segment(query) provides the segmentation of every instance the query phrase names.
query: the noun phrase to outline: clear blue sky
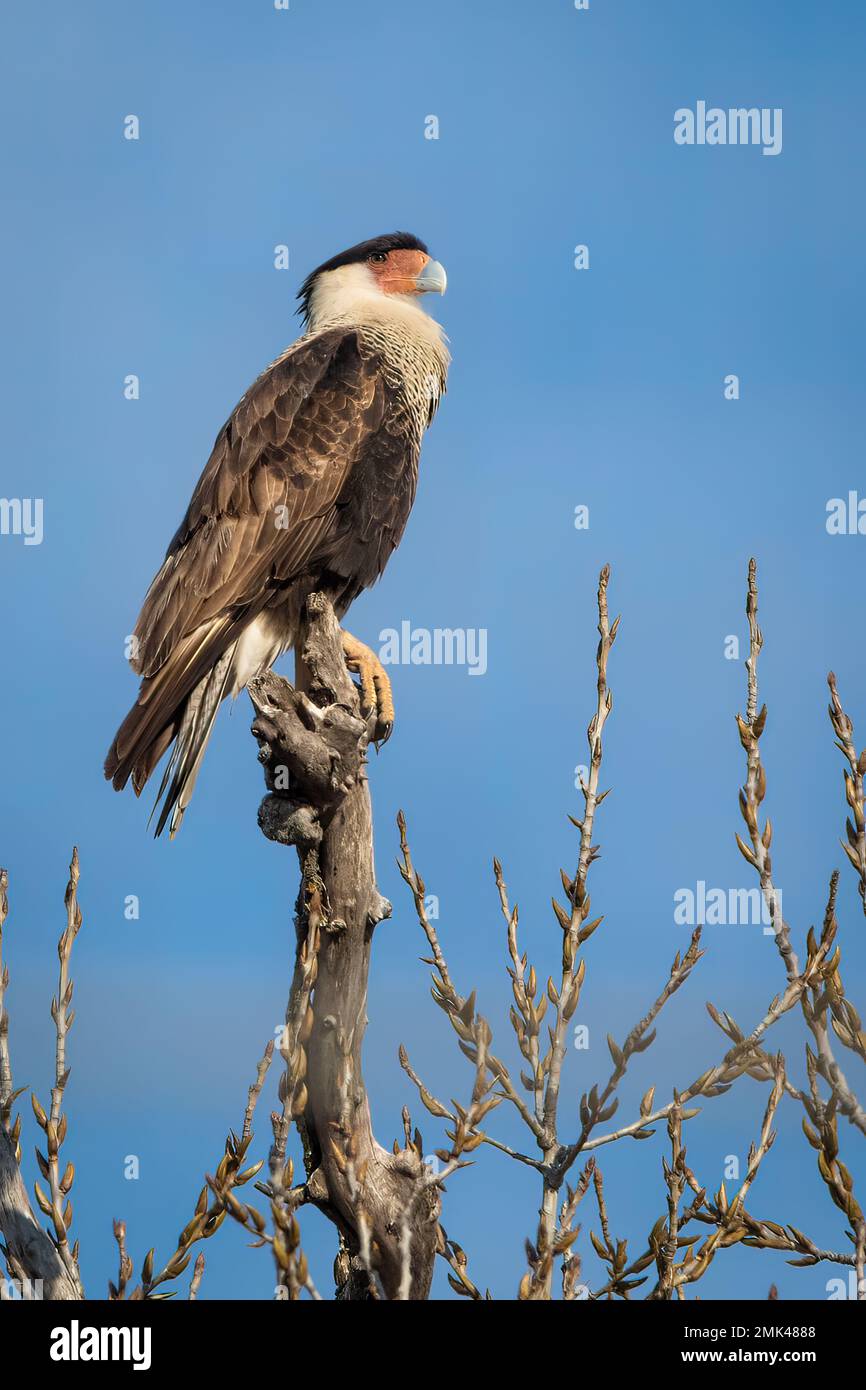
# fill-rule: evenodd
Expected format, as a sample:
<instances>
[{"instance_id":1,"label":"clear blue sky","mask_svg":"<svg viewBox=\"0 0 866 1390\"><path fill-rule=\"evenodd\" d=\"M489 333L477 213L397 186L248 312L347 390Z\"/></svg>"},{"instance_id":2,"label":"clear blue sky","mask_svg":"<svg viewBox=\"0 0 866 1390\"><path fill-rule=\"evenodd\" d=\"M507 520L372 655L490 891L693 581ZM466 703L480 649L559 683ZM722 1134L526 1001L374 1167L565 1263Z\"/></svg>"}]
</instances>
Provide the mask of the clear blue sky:
<instances>
[{"instance_id":1,"label":"clear blue sky","mask_svg":"<svg viewBox=\"0 0 866 1390\"><path fill-rule=\"evenodd\" d=\"M222 714L189 815L175 844L151 840L146 805L102 782L102 757L136 690L122 644L223 418L250 381L296 334L293 293L310 267L360 238L402 226L424 237L451 277L440 313L455 354L447 400L425 445L418 501L405 539L382 584L354 607L351 628L371 643L386 626L486 628L489 671L475 680L457 666L396 668L397 732L372 769L381 886L396 912L377 932L366 1061L378 1137L389 1145L410 1092L395 1058L401 1040L433 1089L462 1096L471 1078L428 991L420 936L394 867L396 809L406 808L416 860L441 904L439 924L456 981L474 988L506 1056L509 991L490 861L498 853L522 910L525 943L543 978L555 968L560 938L548 901L576 854L574 777L594 696L594 590L601 563L612 563L611 606L625 615L610 671L614 697L593 900L607 921L593 939L581 1014L593 1044L573 1057L562 1108L567 1138L580 1091L608 1073L604 1033L621 1038L650 1002L688 933L673 921L674 892L693 885L752 886L733 841L743 760L732 715L743 704L743 665L724 656L725 637L744 633L743 584L748 555L760 559L770 810L785 908L800 937L820 915L846 812L826 711L825 673L832 666L866 743L866 672L862 636L863 536L828 537L826 500L863 487L861 54L866 14L858 3L608 3L405 3L296 0L281 14L267 0L130 6L97 0L87 7L19 6L3 20L5 338L2 495L44 498L44 543L0 536L3 615L1 861L10 868L12 913L6 937L16 1080L47 1094L51 1062L50 1004L69 850L80 845L85 926L76 947L69 1153L76 1161L75 1222L88 1289L99 1295L115 1265L110 1218L125 1216L137 1263L151 1244L165 1260L230 1126L238 1126L257 1058L284 1013L297 865L255 828L261 784L245 697ZM708 997L752 1027L783 980L772 942L753 926L707 928L709 951L622 1094L625 1116L652 1081L664 1095L718 1058L722 1043L702 1007ZM492 1151L450 1184L443 1222L470 1254L472 1275L503 1298L515 1294L538 1205L532 1177ZM752 1209L845 1243L791 1107ZM664 1137L602 1155L614 1230L639 1242L661 1212ZM689 1159L711 1189L757 1132L766 1091L747 1080L689 1127ZM783 108L783 152L675 145L674 111L697 104ZM704 1296L823 1296L828 1270L795 1271L765 1253L723 1251L703 1285ZM268 1297L271 1261L230 1226L208 1245L204 1296ZM843 865L843 939L849 989L864 1003L864 926L851 872ZM316 1277L329 1289L330 1230L312 1213L303 1226ZM584 1238L585 1276L597 1285L600 1269ZM140 376L141 400L123 399L126 374ZM590 246L590 270L572 268L577 243ZM140 116L141 139L122 138L126 115ZM290 270L272 268L277 243L290 247ZM740 376L740 400L724 400L723 379ZM140 1157L140 1180L123 1179L128 1154ZM589 530L572 525L578 504L590 507ZM426 116L439 117L439 141L424 139ZM140 920L123 917L130 894L140 897Z\"/></svg>"}]
</instances>

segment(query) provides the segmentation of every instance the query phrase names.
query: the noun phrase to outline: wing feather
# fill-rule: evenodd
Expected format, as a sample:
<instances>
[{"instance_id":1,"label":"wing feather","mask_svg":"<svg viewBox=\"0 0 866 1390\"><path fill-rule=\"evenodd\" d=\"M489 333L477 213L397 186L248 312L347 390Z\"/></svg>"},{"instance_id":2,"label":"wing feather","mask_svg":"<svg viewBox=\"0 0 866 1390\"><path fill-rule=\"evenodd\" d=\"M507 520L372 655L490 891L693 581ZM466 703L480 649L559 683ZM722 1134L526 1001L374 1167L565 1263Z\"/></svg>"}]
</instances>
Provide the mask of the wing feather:
<instances>
[{"instance_id":1,"label":"wing feather","mask_svg":"<svg viewBox=\"0 0 866 1390\"><path fill-rule=\"evenodd\" d=\"M248 618L265 605L273 591L303 572L334 526L339 496L365 444L383 418L385 388L376 359L363 351L355 331L331 330L297 344L267 369L247 392L217 436L214 447L163 564L147 594L136 628L137 648L136 670L151 679L188 637L203 624L213 624L215 646L208 642L208 656L216 660L238 617Z\"/></svg>"}]
</instances>

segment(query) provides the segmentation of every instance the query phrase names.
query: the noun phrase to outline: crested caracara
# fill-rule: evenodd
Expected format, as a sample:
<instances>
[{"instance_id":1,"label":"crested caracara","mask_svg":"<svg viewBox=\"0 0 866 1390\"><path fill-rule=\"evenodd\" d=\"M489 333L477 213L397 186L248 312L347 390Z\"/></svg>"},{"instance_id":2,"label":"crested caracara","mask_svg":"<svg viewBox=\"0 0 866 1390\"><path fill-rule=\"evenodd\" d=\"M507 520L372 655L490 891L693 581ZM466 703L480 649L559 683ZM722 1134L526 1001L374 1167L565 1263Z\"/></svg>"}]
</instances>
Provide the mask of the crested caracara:
<instances>
[{"instance_id":1,"label":"crested caracara","mask_svg":"<svg viewBox=\"0 0 866 1390\"><path fill-rule=\"evenodd\" d=\"M449 358L442 329L422 308L423 295L446 290L445 271L415 236L399 232L368 240L328 260L307 277L298 295L305 331L248 388L221 430L167 554L147 593L136 627L131 665L142 679L138 697L116 734L105 763L105 774L119 790L130 780L139 795L163 754L171 750L158 794L157 835L168 824L172 836L182 821L220 704L299 641L303 604L311 591L325 592L341 619L355 598L378 579L402 536L414 500L422 438L444 392ZM365 707L377 710L376 737L387 737L394 717L389 682L375 654L345 631L344 648L349 669L359 672Z\"/></svg>"}]
</instances>

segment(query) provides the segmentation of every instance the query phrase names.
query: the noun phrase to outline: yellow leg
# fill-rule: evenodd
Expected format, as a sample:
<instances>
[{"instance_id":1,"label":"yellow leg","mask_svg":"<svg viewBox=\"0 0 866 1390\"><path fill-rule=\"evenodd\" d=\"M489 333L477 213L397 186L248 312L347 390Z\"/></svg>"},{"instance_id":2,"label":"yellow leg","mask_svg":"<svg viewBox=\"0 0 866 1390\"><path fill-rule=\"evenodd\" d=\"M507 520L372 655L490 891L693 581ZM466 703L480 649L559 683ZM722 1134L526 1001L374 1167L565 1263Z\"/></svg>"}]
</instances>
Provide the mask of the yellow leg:
<instances>
[{"instance_id":1,"label":"yellow leg","mask_svg":"<svg viewBox=\"0 0 866 1390\"><path fill-rule=\"evenodd\" d=\"M342 644L347 668L360 676L362 706L365 714L376 713L375 742L386 742L392 731L395 717L391 682L380 660L372 650L348 632L342 631Z\"/></svg>"}]
</instances>

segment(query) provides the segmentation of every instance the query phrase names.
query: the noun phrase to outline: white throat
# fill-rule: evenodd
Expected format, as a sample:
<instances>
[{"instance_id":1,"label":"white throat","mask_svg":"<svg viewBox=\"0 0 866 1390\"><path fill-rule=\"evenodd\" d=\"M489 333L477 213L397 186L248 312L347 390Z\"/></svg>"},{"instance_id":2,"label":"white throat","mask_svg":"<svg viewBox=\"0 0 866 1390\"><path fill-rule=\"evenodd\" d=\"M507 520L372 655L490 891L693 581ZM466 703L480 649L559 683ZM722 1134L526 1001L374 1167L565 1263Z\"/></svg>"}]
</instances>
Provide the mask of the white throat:
<instances>
[{"instance_id":1,"label":"white throat","mask_svg":"<svg viewBox=\"0 0 866 1390\"><path fill-rule=\"evenodd\" d=\"M359 263L337 268L319 275L311 296L308 332L317 332L328 326L339 324L400 324L407 333L426 339L440 348L444 343L444 332L440 325L421 308L418 297L410 295L383 294L374 276L365 264Z\"/></svg>"}]
</instances>

